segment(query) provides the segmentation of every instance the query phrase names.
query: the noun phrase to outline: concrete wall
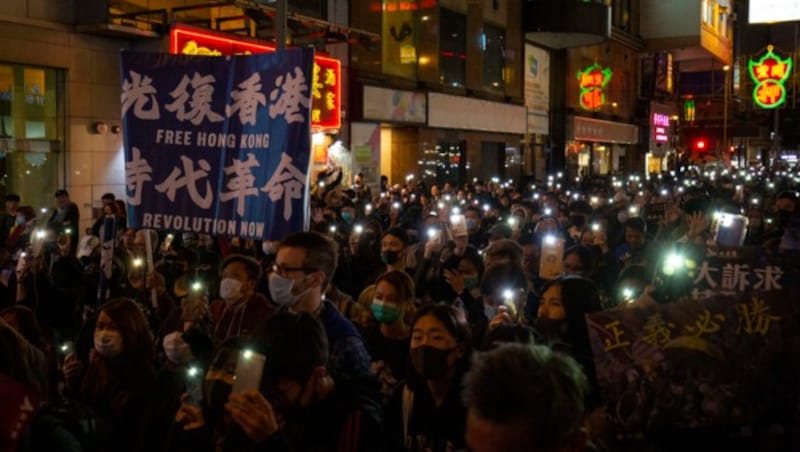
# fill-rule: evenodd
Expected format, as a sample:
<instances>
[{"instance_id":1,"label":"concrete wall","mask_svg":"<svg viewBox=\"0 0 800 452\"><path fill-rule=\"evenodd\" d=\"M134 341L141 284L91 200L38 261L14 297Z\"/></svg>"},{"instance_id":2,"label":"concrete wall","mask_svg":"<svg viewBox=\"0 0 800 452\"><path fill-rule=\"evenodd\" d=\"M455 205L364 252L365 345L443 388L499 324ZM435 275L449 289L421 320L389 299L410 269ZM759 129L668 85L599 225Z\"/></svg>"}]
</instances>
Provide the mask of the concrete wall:
<instances>
[{"instance_id":1,"label":"concrete wall","mask_svg":"<svg viewBox=\"0 0 800 452\"><path fill-rule=\"evenodd\" d=\"M0 1L0 26L4 35L0 43L0 62L39 66L63 70L65 74L65 85L61 94L65 106L63 146L64 151L60 158L59 185L68 188L72 199L80 208L82 231L92 223L92 205L99 206L100 195L109 191L125 200L124 171L124 158L122 146L122 135L109 132L98 134L93 131L94 123L101 122L111 125L120 125L120 104L119 51L124 48L156 50L162 47L161 41L137 41L107 38L73 32L72 26L40 21L48 18L45 12L55 8L53 2L49 2L49 8L41 7L42 13L34 16L26 15L38 8L44 1ZM72 2L59 2L59 7L68 10L61 16L50 17L59 20L69 19L67 12L72 12Z\"/></svg>"},{"instance_id":2,"label":"concrete wall","mask_svg":"<svg viewBox=\"0 0 800 452\"><path fill-rule=\"evenodd\" d=\"M701 23L701 0L642 0L640 12L640 32L645 39L672 37L699 36Z\"/></svg>"}]
</instances>

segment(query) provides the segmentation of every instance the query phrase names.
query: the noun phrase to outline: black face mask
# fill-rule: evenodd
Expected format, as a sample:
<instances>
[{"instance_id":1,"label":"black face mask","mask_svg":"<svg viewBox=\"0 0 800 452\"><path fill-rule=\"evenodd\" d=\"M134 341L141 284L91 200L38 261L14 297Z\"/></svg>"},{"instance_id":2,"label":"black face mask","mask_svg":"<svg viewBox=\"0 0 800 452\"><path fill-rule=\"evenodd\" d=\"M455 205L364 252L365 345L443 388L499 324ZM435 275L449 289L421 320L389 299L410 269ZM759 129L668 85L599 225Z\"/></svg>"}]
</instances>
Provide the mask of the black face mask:
<instances>
[{"instance_id":1,"label":"black face mask","mask_svg":"<svg viewBox=\"0 0 800 452\"><path fill-rule=\"evenodd\" d=\"M586 220L585 216L581 215L571 215L570 220L571 224L578 228L582 228L585 224Z\"/></svg>"},{"instance_id":2,"label":"black face mask","mask_svg":"<svg viewBox=\"0 0 800 452\"><path fill-rule=\"evenodd\" d=\"M789 211L785 210L778 210L777 212L777 216L779 224L783 227L784 227L788 226L791 221L793 213Z\"/></svg>"},{"instance_id":3,"label":"black face mask","mask_svg":"<svg viewBox=\"0 0 800 452\"><path fill-rule=\"evenodd\" d=\"M384 264L389 265L395 265L399 260L399 252L391 250L387 251L381 252L381 259Z\"/></svg>"},{"instance_id":4,"label":"black face mask","mask_svg":"<svg viewBox=\"0 0 800 452\"><path fill-rule=\"evenodd\" d=\"M455 348L444 350L426 345L410 349L410 356L411 362L415 370L426 379L431 380L441 377L446 373L449 367L446 359Z\"/></svg>"},{"instance_id":5,"label":"black face mask","mask_svg":"<svg viewBox=\"0 0 800 452\"><path fill-rule=\"evenodd\" d=\"M536 318L535 326L535 330L544 338L548 340L553 341L561 339L565 333L564 328L566 321L563 319L559 320L555 320L543 317Z\"/></svg>"}]
</instances>

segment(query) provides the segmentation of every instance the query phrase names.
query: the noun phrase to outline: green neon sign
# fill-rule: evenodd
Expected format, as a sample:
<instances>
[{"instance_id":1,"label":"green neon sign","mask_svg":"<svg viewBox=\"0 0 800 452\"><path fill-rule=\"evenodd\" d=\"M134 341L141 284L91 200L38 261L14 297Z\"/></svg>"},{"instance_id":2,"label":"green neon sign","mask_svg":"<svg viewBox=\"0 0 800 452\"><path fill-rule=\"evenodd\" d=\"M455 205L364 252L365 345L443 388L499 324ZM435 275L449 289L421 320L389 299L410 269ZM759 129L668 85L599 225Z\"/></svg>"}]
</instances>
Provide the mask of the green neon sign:
<instances>
[{"instance_id":1,"label":"green neon sign","mask_svg":"<svg viewBox=\"0 0 800 452\"><path fill-rule=\"evenodd\" d=\"M748 64L749 72L751 78L755 84L753 91L753 97L754 101L760 108L769 109L773 109L778 107L785 103L787 95L785 85L785 81L789 78L792 68L792 60L790 56L783 60L773 52L774 46L768 45L766 53L757 60L750 59Z\"/></svg>"},{"instance_id":2,"label":"green neon sign","mask_svg":"<svg viewBox=\"0 0 800 452\"><path fill-rule=\"evenodd\" d=\"M601 106L605 104L606 100L603 90L610 81L614 72L609 68L604 68L595 62L594 64L577 73L577 77L580 89L579 99L581 107L587 110L598 110Z\"/></svg>"}]
</instances>

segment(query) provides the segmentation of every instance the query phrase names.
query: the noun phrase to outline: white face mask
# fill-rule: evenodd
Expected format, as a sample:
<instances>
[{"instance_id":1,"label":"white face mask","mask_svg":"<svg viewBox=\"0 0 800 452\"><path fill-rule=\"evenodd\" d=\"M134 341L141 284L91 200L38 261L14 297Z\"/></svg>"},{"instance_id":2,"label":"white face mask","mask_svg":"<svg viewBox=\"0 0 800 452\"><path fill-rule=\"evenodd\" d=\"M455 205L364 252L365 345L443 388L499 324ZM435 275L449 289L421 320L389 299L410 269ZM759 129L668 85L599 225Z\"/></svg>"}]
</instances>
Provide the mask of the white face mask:
<instances>
[{"instance_id":1,"label":"white face mask","mask_svg":"<svg viewBox=\"0 0 800 452\"><path fill-rule=\"evenodd\" d=\"M119 355L122 351L122 338L120 332L110 331L101 331L95 332L94 337L95 349L103 358L113 358Z\"/></svg>"},{"instance_id":2,"label":"white face mask","mask_svg":"<svg viewBox=\"0 0 800 452\"><path fill-rule=\"evenodd\" d=\"M292 279L283 277L274 272L269 275L269 289L272 300L276 305L283 306L293 306L298 302L300 298L310 291L310 287L301 293L296 295L292 293L296 281Z\"/></svg>"},{"instance_id":3,"label":"white face mask","mask_svg":"<svg viewBox=\"0 0 800 452\"><path fill-rule=\"evenodd\" d=\"M187 364L192 358L190 346L182 339L182 332L176 331L165 336L162 342L165 354L168 360L174 364L181 365Z\"/></svg>"},{"instance_id":4,"label":"white face mask","mask_svg":"<svg viewBox=\"0 0 800 452\"><path fill-rule=\"evenodd\" d=\"M627 212L625 211L619 211L617 215L618 222L621 224L625 223L628 219L629 217Z\"/></svg>"},{"instance_id":5,"label":"white face mask","mask_svg":"<svg viewBox=\"0 0 800 452\"><path fill-rule=\"evenodd\" d=\"M239 300L242 296L242 283L236 279L230 278L224 278L220 284L220 288L219 292L220 296L226 303L231 304Z\"/></svg>"}]
</instances>

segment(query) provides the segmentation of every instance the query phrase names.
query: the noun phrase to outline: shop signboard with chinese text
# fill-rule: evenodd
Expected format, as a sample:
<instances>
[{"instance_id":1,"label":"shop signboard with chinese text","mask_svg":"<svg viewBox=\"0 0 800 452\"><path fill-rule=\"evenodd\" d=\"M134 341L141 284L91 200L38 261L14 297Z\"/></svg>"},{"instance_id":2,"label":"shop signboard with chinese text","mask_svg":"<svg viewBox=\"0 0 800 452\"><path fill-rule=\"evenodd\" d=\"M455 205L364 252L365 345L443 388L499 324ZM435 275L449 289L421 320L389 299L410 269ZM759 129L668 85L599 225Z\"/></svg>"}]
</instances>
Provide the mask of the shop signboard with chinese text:
<instances>
[{"instance_id":1,"label":"shop signboard with chinese text","mask_svg":"<svg viewBox=\"0 0 800 452\"><path fill-rule=\"evenodd\" d=\"M313 49L305 48L272 53L246 56L212 57L122 52L122 88L121 97L125 155L125 172L129 223L134 227L273 240L304 229L307 223L311 88L310 81L313 70Z\"/></svg>"},{"instance_id":2,"label":"shop signboard with chinese text","mask_svg":"<svg viewBox=\"0 0 800 452\"><path fill-rule=\"evenodd\" d=\"M765 109L774 109L784 104L787 96L787 91L785 85L786 80L790 77L792 69L792 58L788 57L784 59L781 58L773 52L773 46L767 46L767 52L757 60L750 59L748 67L751 78L755 85L753 91L753 98L756 105Z\"/></svg>"},{"instance_id":3,"label":"shop signboard with chinese text","mask_svg":"<svg viewBox=\"0 0 800 452\"><path fill-rule=\"evenodd\" d=\"M172 27L170 34L170 49L173 54L217 56L226 55L245 55L276 52L274 46L210 31L182 25L177 25ZM339 129L341 125L341 64L338 60L315 54L314 61L314 70L312 84L312 130L318 131Z\"/></svg>"},{"instance_id":4,"label":"shop signboard with chinese text","mask_svg":"<svg viewBox=\"0 0 800 452\"><path fill-rule=\"evenodd\" d=\"M582 108L588 110L598 110L606 103L606 99L604 89L611 80L613 74L610 68L604 68L595 62L594 64L577 73L577 78L580 90L579 95L579 103Z\"/></svg>"},{"instance_id":5,"label":"shop signboard with chinese text","mask_svg":"<svg viewBox=\"0 0 800 452\"><path fill-rule=\"evenodd\" d=\"M786 358L794 353L790 348L800 333L796 321L798 286L797 256L768 256L757 250L736 256L706 255L697 259L685 258L685 295L661 304L613 309L588 315L587 320L595 362L597 379L613 426L620 436L633 438L683 429L714 429L741 426L780 420L787 414L785 401L797 394L796 384L786 384L799 369L798 363ZM731 249L730 253L739 253L745 249Z\"/></svg>"}]
</instances>

